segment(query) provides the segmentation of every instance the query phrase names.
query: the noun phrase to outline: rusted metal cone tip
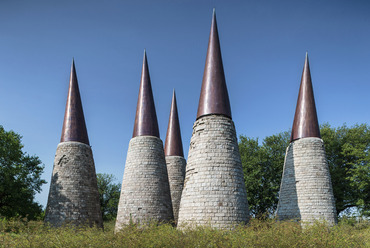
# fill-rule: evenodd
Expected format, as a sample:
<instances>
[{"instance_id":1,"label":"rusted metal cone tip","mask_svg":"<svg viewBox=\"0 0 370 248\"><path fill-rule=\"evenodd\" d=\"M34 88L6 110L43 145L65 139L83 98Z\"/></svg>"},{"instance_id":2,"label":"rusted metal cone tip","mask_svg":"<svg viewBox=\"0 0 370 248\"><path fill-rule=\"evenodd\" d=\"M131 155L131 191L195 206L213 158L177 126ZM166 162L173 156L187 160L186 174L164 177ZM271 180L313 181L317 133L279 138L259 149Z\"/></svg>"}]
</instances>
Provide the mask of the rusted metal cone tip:
<instances>
[{"instance_id":1,"label":"rusted metal cone tip","mask_svg":"<svg viewBox=\"0 0 370 248\"><path fill-rule=\"evenodd\" d=\"M150 78L147 60L146 53L144 50L144 56L142 68L141 80L136 113L134 128L133 134L133 138L137 136L151 136L160 137L156 113L153 96Z\"/></svg>"},{"instance_id":2,"label":"rusted metal cone tip","mask_svg":"<svg viewBox=\"0 0 370 248\"><path fill-rule=\"evenodd\" d=\"M292 129L291 138L291 142L298 139L308 137L316 137L321 138L319 126L316 109L313 90L310 72L308 57L307 52L304 65L301 82L297 103L295 115Z\"/></svg>"},{"instance_id":3,"label":"rusted metal cone tip","mask_svg":"<svg viewBox=\"0 0 370 248\"><path fill-rule=\"evenodd\" d=\"M74 141L84 143L89 145L89 141L86 127L82 105L81 100L78 83L75 67L74 60L72 62L70 78L69 88L66 106L61 138L60 142Z\"/></svg>"},{"instance_id":4,"label":"rusted metal cone tip","mask_svg":"<svg viewBox=\"0 0 370 248\"><path fill-rule=\"evenodd\" d=\"M165 156L184 156L183 153L183 149L181 136L179 120L178 115L177 105L175 91L173 91L173 94L171 107L166 138L165 143Z\"/></svg>"},{"instance_id":5,"label":"rusted metal cone tip","mask_svg":"<svg viewBox=\"0 0 370 248\"><path fill-rule=\"evenodd\" d=\"M215 11L214 10L213 15L211 29L209 39L206 61L204 72L202 85L197 115L197 119L203 116L213 114L218 114L226 116L231 118L231 111L228 93L225 78L223 66L219 40L217 26Z\"/></svg>"}]
</instances>

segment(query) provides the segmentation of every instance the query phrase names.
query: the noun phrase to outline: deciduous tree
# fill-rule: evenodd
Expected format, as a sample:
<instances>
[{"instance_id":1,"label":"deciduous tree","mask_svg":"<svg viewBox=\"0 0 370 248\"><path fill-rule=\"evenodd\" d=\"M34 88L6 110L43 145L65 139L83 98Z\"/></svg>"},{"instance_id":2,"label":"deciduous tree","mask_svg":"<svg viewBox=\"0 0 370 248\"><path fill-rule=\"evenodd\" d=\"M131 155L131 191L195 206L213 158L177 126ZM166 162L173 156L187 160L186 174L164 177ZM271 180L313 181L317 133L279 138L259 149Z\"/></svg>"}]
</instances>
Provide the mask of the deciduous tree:
<instances>
[{"instance_id":1,"label":"deciduous tree","mask_svg":"<svg viewBox=\"0 0 370 248\"><path fill-rule=\"evenodd\" d=\"M18 216L33 219L41 215L42 209L40 205L33 200L36 193L41 191L41 185L47 182L40 177L43 171L43 167L40 160L37 156L31 156L23 151L23 145L21 142L21 136L13 131L5 131L1 125L0 128L0 217L5 217L9 218Z\"/></svg>"},{"instance_id":2,"label":"deciduous tree","mask_svg":"<svg viewBox=\"0 0 370 248\"><path fill-rule=\"evenodd\" d=\"M289 143L289 132L285 132L267 137L263 140L262 145L259 146L258 139L249 138L244 136L240 136L239 147L243 167L245 182L247 190L248 200L251 214L257 217L267 216L273 214L276 209L278 201L278 196L285 154L285 149Z\"/></svg>"},{"instance_id":3,"label":"deciduous tree","mask_svg":"<svg viewBox=\"0 0 370 248\"><path fill-rule=\"evenodd\" d=\"M117 213L120 194L121 185L119 184L115 184L114 181L116 180L114 176L110 174L101 173L97 173L97 178L99 194L101 208L103 219L104 221L111 220L115 218L116 218Z\"/></svg>"},{"instance_id":4,"label":"deciduous tree","mask_svg":"<svg viewBox=\"0 0 370 248\"><path fill-rule=\"evenodd\" d=\"M334 194L336 201L337 214L343 211L347 211L354 207L363 215L370 216L370 134L370 128L368 124L355 125L351 127L343 126L336 128L331 127L328 123L321 126L321 135L324 142L332 180Z\"/></svg>"},{"instance_id":5,"label":"deciduous tree","mask_svg":"<svg viewBox=\"0 0 370 248\"><path fill-rule=\"evenodd\" d=\"M370 216L370 128L368 124L355 125L351 127L343 126L336 128L331 127L329 124L323 124L320 129L321 135L324 141L328 163L331 174L332 183L336 204L337 214L348 211L354 206L363 216ZM281 180L286 149L289 143L289 132L283 132L276 135L266 137L260 145L257 139L250 138L243 136L239 136L239 148L241 156L250 209L251 213L257 217L265 214L270 215L274 213L276 209L278 201L278 196Z\"/></svg>"}]
</instances>

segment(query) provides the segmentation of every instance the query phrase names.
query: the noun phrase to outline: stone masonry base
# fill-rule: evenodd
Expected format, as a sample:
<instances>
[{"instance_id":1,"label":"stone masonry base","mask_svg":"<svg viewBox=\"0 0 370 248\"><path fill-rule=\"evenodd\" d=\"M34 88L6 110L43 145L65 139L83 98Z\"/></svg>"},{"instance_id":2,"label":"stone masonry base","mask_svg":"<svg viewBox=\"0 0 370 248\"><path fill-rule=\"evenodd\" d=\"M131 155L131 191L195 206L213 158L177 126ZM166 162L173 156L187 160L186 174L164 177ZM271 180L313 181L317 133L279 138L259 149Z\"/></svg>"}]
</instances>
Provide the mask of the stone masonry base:
<instances>
[{"instance_id":1,"label":"stone masonry base","mask_svg":"<svg viewBox=\"0 0 370 248\"><path fill-rule=\"evenodd\" d=\"M186 161L184 157L178 156L166 156L166 161L168 173L169 182L171 193L172 204L173 208L175 223L177 223L178 217L178 212L180 204L181 196L183 188L185 175Z\"/></svg>"},{"instance_id":2,"label":"stone masonry base","mask_svg":"<svg viewBox=\"0 0 370 248\"><path fill-rule=\"evenodd\" d=\"M180 204L178 223L179 227L200 225L209 226L216 228L232 228L234 225L247 222L249 218L249 213L246 190L243 175L241 160L239 152L235 129L233 121L229 118L217 115L210 115L199 118L193 125L193 132L190 144L184 187Z\"/></svg>"},{"instance_id":3,"label":"stone masonry base","mask_svg":"<svg viewBox=\"0 0 370 248\"><path fill-rule=\"evenodd\" d=\"M123 178L122 187L118 208L115 231L119 231L125 225L132 223L145 224L150 221L173 221L173 214L168 177L162 141L158 138L153 136L139 136L131 139L129 145Z\"/></svg>"},{"instance_id":4,"label":"stone masonry base","mask_svg":"<svg viewBox=\"0 0 370 248\"><path fill-rule=\"evenodd\" d=\"M53 171L51 181L49 194L45 217L45 222L49 223L54 226L70 223L78 225L80 224L97 225L99 228L103 226L96 175L92 151L90 146L79 142L63 142L58 145L55 157Z\"/></svg>"},{"instance_id":5,"label":"stone masonry base","mask_svg":"<svg viewBox=\"0 0 370 248\"><path fill-rule=\"evenodd\" d=\"M277 211L277 216L279 220L293 219L302 221L304 223L311 223L316 220L327 221L329 225L333 225L337 223L335 203L332 188L331 179L326 157L323 141L319 138L304 138L291 142L287 149L280 191L279 201Z\"/></svg>"}]
</instances>

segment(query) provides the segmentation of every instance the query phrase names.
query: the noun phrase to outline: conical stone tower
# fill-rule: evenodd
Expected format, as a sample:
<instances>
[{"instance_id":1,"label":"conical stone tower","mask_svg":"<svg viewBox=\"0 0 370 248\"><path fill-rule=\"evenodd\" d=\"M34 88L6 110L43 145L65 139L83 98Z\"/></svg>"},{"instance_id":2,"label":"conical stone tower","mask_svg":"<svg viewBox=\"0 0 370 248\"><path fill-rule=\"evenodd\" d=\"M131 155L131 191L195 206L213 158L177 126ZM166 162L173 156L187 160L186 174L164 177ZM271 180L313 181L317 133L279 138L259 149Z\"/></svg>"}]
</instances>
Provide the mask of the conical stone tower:
<instances>
[{"instance_id":1,"label":"conical stone tower","mask_svg":"<svg viewBox=\"0 0 370 248\"><path fill-rule=\"evenodd\" d=\"M223 68L215 13L214 11L212 22L205 67L198 109L197 118L193 126L193 132L189 150L184 187L181 200L178 219L178 226L208 225L217 228L231 228L236 224L248 222L249 214L246 190L244 182L242 167L234 124L232 120L229 100Z\"/></svg>"},{"instance_id":2,"label":"conical stone tower","mask_svg":"<svg viewBox=\"0 0 370 248\"><path fill-rule=\"evenodd\" d=\"M144 56L141 79L133 136L129 144L118 209L115 231L119 231L123 226L132 223L144 224L150 221L169 221L173 220L173 213L165 158L163 144L159 136L159 132L155 108L146 55L144 51Z\"/></svg>"},{"instance_id":3,"label":"conical stone tower","mask_svg":"<svg viewBox=\"0 0 370 248\"><path fill-rule=\"evenodd\" d=\"M101 227L103 226L95 168L92 152L89 142L83 111L78 84L74 62L72 62L69 88L61 139L56 152L48 200L45 217L45 222L49 223L54 226L59 226L63 224L70 223L78 225L81 224L95 225Z\"/></svg>"},{"instance_id":4,"label":"conical stone tower","mask_svg":"<svg viewBox=\"0 0 370 248\"><path fill-rule=\"evenodd\" d=\"M183 149L180 128L175 91L173 91L173 95L169 120L165 144L165 156L167 167L170 188L171 192L171 196L175 223L177 223L179 206L180 206L181 195L183 188L185 173L186 161L183 154Z\"/></svg>"},{"instance_id":5,"label":"conical stone tower","mask_svg":"<svg viewBox=\"0 0 370 248\"><path fill-rule=\"evenodd\" d=\"M330 174L325 152L323 140L321 139L315 104L307 53L306 55L297 104L293 125L290 144L287 148L277 210L277 215L278 219L283 220L290 219L302 221L304 223L311 223L317 220L323 220L332 225L337 223L335 203L332 187Z\"/></svg>"}]
</instances>

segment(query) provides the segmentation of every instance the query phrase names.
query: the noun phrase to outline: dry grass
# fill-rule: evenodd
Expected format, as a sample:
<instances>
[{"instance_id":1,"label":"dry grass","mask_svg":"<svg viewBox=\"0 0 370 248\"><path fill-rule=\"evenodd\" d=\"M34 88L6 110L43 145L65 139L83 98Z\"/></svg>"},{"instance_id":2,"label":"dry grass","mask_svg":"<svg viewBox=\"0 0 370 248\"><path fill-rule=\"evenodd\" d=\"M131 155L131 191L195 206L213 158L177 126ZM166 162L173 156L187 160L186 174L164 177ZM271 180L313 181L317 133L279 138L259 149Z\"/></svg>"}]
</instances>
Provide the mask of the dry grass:
<instances>
[{"instance_id":1,"label":"dry grass","mask_svg":"<svg viewBox=\"0 0 370 248\"><path fill-rule=\"evenodd\" d=\"M168 224L160 225L153 224L146 228L139 228L135 226L129 226L125 228L118 234L114 234L114 222L105 223L105 230L93 228L67 226L59 228L53 228L46 226L41 222L24 222L20 220L0 221L0 247L97 247L101 248L108 247L287 247L291 248L298 247L370 247L370 222L355 223L343 222L329 229L324 223L318 223L303 229L297 223L289 222L278 222L271 220L264 221L252 219L249 225L236 227L233 231L217 230L205 227L180 231Z\"/></svg>"}]
</instances>

